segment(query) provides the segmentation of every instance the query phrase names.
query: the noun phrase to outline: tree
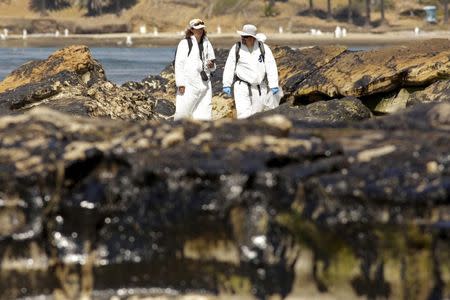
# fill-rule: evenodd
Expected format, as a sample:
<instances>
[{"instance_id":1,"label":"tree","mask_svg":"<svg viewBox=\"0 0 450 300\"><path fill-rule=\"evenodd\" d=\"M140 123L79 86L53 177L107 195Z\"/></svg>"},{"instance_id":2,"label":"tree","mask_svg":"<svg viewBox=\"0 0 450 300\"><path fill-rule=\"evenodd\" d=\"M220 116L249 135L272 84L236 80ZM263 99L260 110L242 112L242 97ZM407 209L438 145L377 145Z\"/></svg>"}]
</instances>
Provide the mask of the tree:
<instances>
[{"instance_id":1,"label":"tree","mask_svg":"<svg viewBox=\"0 0 450 300\"><path fill-rule=\"evenodd\" d=\"M366 14L365 26L370 26L370 19L371 9L370 4L371 0L365 0Z\"/></svg>"},{"instance_id":2,"label":"tree","mask_svg":"<svg viewBox=\"0 0 450 300\"><path fill-rule=\"evenodd\" d=\"M41 0L41 15L46 15L46 5L47 7L46 3L46 0Z\"/></svg>"},{"instance_id":3,"label":"tree","mask_svg":"<svg viewBox=\"0 0 450 300\"><path fill-rule=\"evenodd\" d=\"M348 16L348 23L353 23L353 15L352 0L348 0L348 12L347 10Z\"/></svg>"},{"instance_id":4,"label":"tree","mask_svg":"<svg viewBox=\"0 0 450 300\"><path fill-rule=\"evenodd\" d=\"M78 0L81 8L87 9L87 16L96 16L101 15L104 13L114 13L120 15L122 9L126 9L131 7L135 5L138 0Z\"/></svg>"},{"instance_id":5,"label":"tree","mask_svg":"<svg viewBox=\"0 0 450 300\"><path fill-rule=\"evenodd\" d=\"M327 0L327 19L331 19L332 17L331 1L332 0Z\"/></svg>"},{"instance_id":6,"label":"tree","mask_svg":"<svg viewBox=\"0 0 450 300\"><path fill-rule=\"evenodd\" d=\"M381 19L381 23L384 23L385 21L385 11L384 0L380 0L380 7Z\"/></svg>"},{"instance_id":7,"label":"tree","mask_svg":"<svg viewBox=\"0 0 450 300\"><path fill-rule=\"evenodd\" d=\"M313 13L314 5L313 0L309 0L309 13L312 14Z\"/></svg>"},{"instance_id":8,"label":"tree","mask_svg":"<svg viewBox=\"0 0 450 300\"><path fill-rule=\"evenodd\" d=\"M46 15L48 10L59 10L70 6L71 4L70 0L30 0L29 5L32 10L40 12L42 15Z\"/></svg>"},{"instance_id":9,"label":"tree","mask_svg":"<svg viewBox=\"0 0 450 300\"><path fill-rule=\"evenodd\" d=\"M448 6L448 0L444 0L444 23L447 24L448 24L449 17Z\"/></svg>"},{"instance_id":10,"label":"tree","mask_svg":"<svg viewBox=\"0 0 450 300\"><path fill-rule=\"evenodd\" d=\"M100 15L103 13L102 4L103 4L101 0L89 0L87 6L88 11L88 15L92 16L96 15Z\"/></svg>"},{"instance_id":11,"label":"tree","mask_svg":"<svg viewBox=\"0 0 450 300\"><path fill-rule=\"evenodd\" d=\"M121 12L121 8L120 4L121 0L115 0L116 6L116 15L119 16L120 16Z\"/></svg>"},{"instance_id":12,"label":"tree","mask_svg":"<svg viewBox=\"0 0 450 300\"><path fill-rule=\"evenodd\" d=\"M275 0L267 0L267 3L264 8L264 13L266 17L274 16L278 14L274 8L275 4ZM266 2L266 0L263 1Z\"/></svg>"}]
</instances>

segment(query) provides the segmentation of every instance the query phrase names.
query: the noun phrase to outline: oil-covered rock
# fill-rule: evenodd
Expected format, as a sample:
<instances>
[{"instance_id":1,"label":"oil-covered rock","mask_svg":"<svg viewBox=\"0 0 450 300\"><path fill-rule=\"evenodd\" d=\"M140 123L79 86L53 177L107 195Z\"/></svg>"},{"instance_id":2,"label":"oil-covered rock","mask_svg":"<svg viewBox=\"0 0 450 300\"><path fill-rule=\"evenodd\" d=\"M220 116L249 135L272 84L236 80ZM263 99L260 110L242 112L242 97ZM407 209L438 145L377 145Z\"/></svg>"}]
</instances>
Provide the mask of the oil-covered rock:
<instances>
[{"instance_id":1,"label":"oil-covered rock","mask_svg":"<svg viewBox=\"0 0 450 300\"><path fill-rule=\"evenodd\" d=\"M97 120L73 117L43 108L34 109L23 114L0 118L0 252L1 264L0 297L7 299L43 295L58 299L128 297L206 293L219 296L268 298L273 295L307 298L325 296L349 299L372 298L445 299L449 294L450 157L448 152L450 108L448 103L418 105L400 114L360 122L306 123L274 115L247 120L206 123L192 121L174 122L146 121L134 122Z\"/></svg>"}]
</instances>

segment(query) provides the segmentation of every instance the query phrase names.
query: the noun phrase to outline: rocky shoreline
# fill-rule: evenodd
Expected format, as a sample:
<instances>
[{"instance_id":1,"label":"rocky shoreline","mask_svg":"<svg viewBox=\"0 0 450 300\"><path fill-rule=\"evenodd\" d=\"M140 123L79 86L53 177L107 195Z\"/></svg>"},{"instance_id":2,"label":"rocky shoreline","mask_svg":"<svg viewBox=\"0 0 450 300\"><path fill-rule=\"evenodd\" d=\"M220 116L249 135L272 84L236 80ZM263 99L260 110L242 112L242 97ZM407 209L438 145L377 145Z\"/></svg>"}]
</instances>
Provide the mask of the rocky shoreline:
<instances>
[{"instance_id":1,"label":"rocky shoreline","mask_svg":"<svg viewBox=\"0 0 450 300\"><path fill-rule=\"evenodd\" d=\"M340 299L444 299L450 297L450 104L447 90L450 73L450 41L436 39L392 48L355 52L341 46L321 46L298 50L282 47L274 49L285 97L281 106L246 120L233 120L233 103L221 93L220 81L227 50L217 50L219 70L213 78L215 122L171 121L174 110L174 82L172 66L168 66L161 74L119 86L109 82L103 69L85 46L72 46L57 51L46 60L27 63L11 73L0 85L0 298L8 299L44 295L57 299L167 297L199 293L209 297L243 297L265 299L271 296L293 299L329 297Z\"/></svg>"}]
</instances>

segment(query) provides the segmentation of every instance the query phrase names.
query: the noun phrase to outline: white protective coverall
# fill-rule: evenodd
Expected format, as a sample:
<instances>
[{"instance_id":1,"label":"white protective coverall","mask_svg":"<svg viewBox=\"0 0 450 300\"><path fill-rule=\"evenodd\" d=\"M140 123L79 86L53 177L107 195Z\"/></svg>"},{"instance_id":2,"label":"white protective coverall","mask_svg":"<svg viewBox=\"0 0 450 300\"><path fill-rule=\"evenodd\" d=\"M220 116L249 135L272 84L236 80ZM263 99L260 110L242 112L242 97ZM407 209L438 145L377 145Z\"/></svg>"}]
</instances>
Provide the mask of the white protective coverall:
<instances>
[{"instance_id":1,"label":"white protective coverall","mask_svg":"<svg viewBox=\"0 0 450 300\"><path fill-rule=\"evenodd\" d=\"M192 48L188 57L189 49L188 42L185 38L179 43L176 54L175 63L175 77L177 89L176 101L176 111L174 117L175 121L182 118L191 118L201 120L211 120L212 116L212 93L211 80L203 81L201 77L200 72L204 69L208 76L215 70L215 66L211 69L207 67L207 62L215 59L214 49L206 36L203 39L203 59L200 59L199 50L199 45L195 37L192 35ZM182 96L178 90L180 86L185 86L185 92Z\"/></svg>"},{"instance_id":2,"label":"white protective coverall","mask_svg":"<svg viewBox=\"0 0 450 300\"><path fill-rule=\"evenodd\" d=\"M275 59L269 47L263 43L265 51L265 57L262 61L259 45L257 39L251 52L248 47L242 43L239 53L239 59L236 66L236 43L231 49L228 56L224 70L223 77L223 87L232 87L235 73L238 79L234 84L234 96L237 113L237 118L246 118L258 112L264 111L264 101L268 92L272 93L268 89L264 79L267 72L267 79L269 88L273 88L278 87L278 73ZM250 96L249 88L247 83L251 84L251 92L252 96ZM258 84L260 87L258 90Z\"/></svg>"}]
</instances>

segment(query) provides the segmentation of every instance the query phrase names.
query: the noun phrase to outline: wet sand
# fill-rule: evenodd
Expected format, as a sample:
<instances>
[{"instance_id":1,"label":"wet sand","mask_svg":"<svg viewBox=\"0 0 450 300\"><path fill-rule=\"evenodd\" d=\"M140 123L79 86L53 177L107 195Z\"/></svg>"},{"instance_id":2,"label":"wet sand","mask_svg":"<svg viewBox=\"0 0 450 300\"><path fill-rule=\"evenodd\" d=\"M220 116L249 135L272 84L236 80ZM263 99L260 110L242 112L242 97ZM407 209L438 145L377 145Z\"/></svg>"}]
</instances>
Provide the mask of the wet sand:
<instances>
[{"instance_id":1,"label":"wet sand","mask_svg":"<svg viewBox=\"0 0 450 300\"><path fill-rule=\"evenodd\" d=\"M26 39L19 35L9 35L6 40L0 40L0 47L62 47L75 44L82 44L92 47L174 47L182 37L180 34L168 33L161 33L156 36L153 34L137 34L117 33L115 34L91 34L60 36L57 37L49 34L38 34L28 35ZM435 38L450 38L450 32L445 31L433 32L426 32L415 35L413 31L406 31L404 32L395 32L378 34L372 33L349 33L346 37L338 39L334 37L333 33L324 33L321 35L312 35L308 33L298 33L294 34L290 33L281 34L277 33L267 34L268 38L267 43L271 45L275 45L299 47L317 45L327 45L338 44L350 47L367 46L383 46L403 44L415 40L423 40ZM230 47L233 43L239 39L238 34L208 34L212 42L216 47ZM128 35L131 39L131 44L126 43Z\"/></svg>"}]
</instances>

